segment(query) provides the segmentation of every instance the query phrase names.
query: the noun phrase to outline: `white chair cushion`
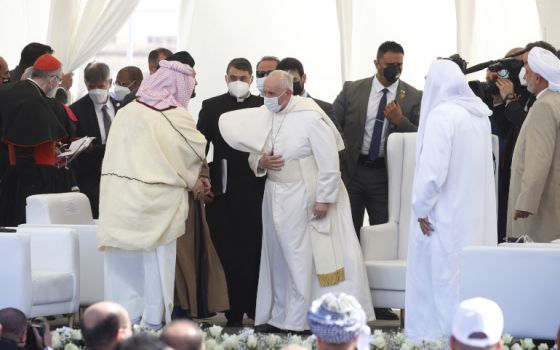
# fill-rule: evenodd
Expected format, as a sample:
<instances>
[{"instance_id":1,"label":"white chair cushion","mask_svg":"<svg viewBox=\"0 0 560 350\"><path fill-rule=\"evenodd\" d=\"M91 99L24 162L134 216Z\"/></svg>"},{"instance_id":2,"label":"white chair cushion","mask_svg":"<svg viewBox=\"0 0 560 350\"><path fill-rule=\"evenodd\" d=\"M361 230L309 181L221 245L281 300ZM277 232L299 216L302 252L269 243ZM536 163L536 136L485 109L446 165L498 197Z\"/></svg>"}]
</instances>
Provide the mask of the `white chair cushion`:
<instances>
[{"instance_id":1,"label":"white chair cushion","mask_svg":"<svg viewBox=\"0 0 560 350\"><path fill-rule=\"evenodd\" d=\"M66 193L57 193L33 195L26 198L26 223L31 224L94 224L89 199L82 193L72 192Z\"/></svg>"},{"instance_id":2,"label":"white chair cushion","mask_svg":"<svg viewBox=\"0 0 560 350\"><path fill-rule=\"evenodd\" d=\"M72 274L61 272L54 272L38 271L32 273L32 305L41 305L72 301L74 288L74 279Z\"/></svg>"},{"instance_id":3,"label":"white chair cushion","mask_svg":"<svg viewBox=\"0 0 560 350\"><path fill-rule=\"evenodd\" d=\"M406 260L370 260L365 262L370 288L374 290L387 290L404 291L406 282Z\"/></svg>"}]
</instances>

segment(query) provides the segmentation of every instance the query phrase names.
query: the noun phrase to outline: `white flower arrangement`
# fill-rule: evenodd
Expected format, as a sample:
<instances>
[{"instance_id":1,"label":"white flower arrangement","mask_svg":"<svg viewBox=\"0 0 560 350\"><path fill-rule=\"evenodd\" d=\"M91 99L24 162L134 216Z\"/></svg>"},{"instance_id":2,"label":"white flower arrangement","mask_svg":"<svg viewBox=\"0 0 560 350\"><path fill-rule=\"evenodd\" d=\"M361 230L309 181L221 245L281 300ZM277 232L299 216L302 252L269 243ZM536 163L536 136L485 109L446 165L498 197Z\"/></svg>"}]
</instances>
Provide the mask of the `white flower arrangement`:
<instances>
[{"instance_id":1,"label":"white flower arrangement","mask_svg":"<svg viewBox=\"0 0 560 350\"><path fill-rule=\"evenodd\" d=\"M203 330L203 337L207 350L276 350L290 344L300 345L310 350L317 349L316 339L314 335L307 337L290 334L283 336L275 334L259 334L249 327L236 334L228 334L223 332L223 327L215 325ZM447 340L425 340L418 344L409 340L404 332L384 332L376 329L370 337L370 350L445 350L448 346ZM56 350L84 350L84 345L80 330L63 327L53 331L52 348ZM528 338L516 340L509 334L504 334L502 339L504 343L504 350L549 350L548 344L540 343L537 348L532 339ZM147 333L156 337L160 337L161 331L155 331L141 327L135 326L134 333Z\"/></svg>"}]
</instances>

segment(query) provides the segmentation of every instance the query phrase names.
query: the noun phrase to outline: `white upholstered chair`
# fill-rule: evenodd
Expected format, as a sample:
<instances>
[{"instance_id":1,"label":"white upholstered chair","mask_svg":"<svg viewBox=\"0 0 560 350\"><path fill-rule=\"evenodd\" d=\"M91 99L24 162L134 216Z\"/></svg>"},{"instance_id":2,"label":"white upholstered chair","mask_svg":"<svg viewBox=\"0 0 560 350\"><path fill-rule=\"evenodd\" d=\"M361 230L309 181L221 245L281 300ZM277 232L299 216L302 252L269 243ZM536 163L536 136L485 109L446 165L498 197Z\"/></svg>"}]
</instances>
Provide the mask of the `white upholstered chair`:
<instances>
[{"instance_id":1,"label":"white upholstered chair","mask_svg":"<svg viewBox=\"0 0 560 350\"><path fill-rule=\"evenodd\" d=\"M61 314L72 314L78 311L79 303L79 258L77 234L75 230L67 228L18 228L16 233L0 233L0 256L2 260L0 267L0 279L2 283L0 290L0 308L7 307L15 307L21 310L29 317L45 316Z\"/></svg>"},{"instance_id":2,"label":"white upholstered chair","mask_svg":"<svg viewBox=\"0 0 560 350\"><path fill-rule=\"evenodd\" d=\"M461 271L460 280L460 296L461 300L473 297L485 297L495 301L501 308L504 314L504 332L512 335L517 338L555 339L560 319L560 300L559 296L560 286L559 270L560 262L560 245L538 243L534 244L506 244L495 247L467 247L462 250L460 264Z\"/></svg>"},{"instance_id":3,"label":"white upholstered chair","mask_svg":"<svg viewBox=\"0 0 560 350\"><path fill-rule=\"evenodd\" d=\"M87 197L83 193L69 192L71 193L47 194L35 195L27 198L27 205L26 209L27 223L19 227L58 227L75 229L78 233L79 240L80 262L80 301L80 305L89 305L104 300L104 260L103 253L97 249L97 226L92 218L90 203Z\"/></svg>"},{"instance_id":4,"label":"white upholstered chair","mask_svg":"<svg viewBox=\"0 0 560 350\"><path fill-rule=\"evenodd\" d=\"M388 195L388 222L384 224L362 227L360 234L361 244L370 286L373 305L377 307L383 307L404 309L405 303L406 266L409 232L413 183L416 157L416 133L392 133L388 139L387 147ZM498 148L497 136L492 136L493 152L497 160ZM495 167L496 186L497 184L497 167Z\"/></svg>"}]
</instances>

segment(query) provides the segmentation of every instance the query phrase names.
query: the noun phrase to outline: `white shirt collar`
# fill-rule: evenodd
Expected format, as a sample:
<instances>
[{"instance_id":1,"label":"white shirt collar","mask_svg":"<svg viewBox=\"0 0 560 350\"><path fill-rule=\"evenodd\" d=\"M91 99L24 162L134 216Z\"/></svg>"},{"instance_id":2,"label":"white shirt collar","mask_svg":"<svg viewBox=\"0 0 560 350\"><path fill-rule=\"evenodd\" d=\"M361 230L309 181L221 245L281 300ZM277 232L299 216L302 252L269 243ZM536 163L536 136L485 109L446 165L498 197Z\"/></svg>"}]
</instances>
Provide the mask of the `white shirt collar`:
<instances>
[{"instance_id":1,"label":"white shirt collar","mask_svg":"<svg viewBox=\"0 0 560 350\"><path fill-rule=\"evenodd\" d=\"M387 87L383 86L379 80L378 81L377 75L374 75L373 82L373 89L378 93L380 93L384 88L388 89L390 94L395 95L397 90L398 86L400 80L398 78L394 83Z\"/></svg>"}]
</instances>

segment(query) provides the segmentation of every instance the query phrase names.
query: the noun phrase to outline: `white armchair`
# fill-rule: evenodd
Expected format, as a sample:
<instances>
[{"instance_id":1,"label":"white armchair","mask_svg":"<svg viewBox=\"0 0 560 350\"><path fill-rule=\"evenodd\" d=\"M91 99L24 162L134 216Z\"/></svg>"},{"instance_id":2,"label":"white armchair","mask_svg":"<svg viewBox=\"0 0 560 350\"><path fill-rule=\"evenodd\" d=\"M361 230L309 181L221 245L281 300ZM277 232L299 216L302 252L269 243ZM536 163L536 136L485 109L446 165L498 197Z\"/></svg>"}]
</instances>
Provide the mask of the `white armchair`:
<instances>
[{"instance_id":1,"label":"white armchair","mask_svg":"<svg viewBox=\"0 0 560 350\"><path fill-rule=\"evenodd\" d=\"M557 330L560 323L560 299L557 294L560 289L560 280L558 276L558 266L560 266L560 244L508 244L497 247L467 247L462 250L460 262L460 296L461 300L473 297L485 297L495 301L502 309L504 316L504 332L512 335L517 338L555 339Z\"/></svg>"},{"instance_id":2,"label":"white armchair","mask_svg":"<svg viewBox=\"0 0 560 350\"><path fill-rule=\"evenodd\" d=\"M80 265L80 305L89 305L104 300L104 257L102 252L97 249L97 226L92 218L90 204L87 196L81 193L71 192L72 193L45 194L30 196L27 199L26 213L27 223L19 226L23 228L32 227L71 228L77 230L79 241Z\"/></svg>"},{"instance_id":3,"label":"white armchair","mask_svg":"<svg viewBox=\"0 0 560 350\"><path fill-rule=\"evenodd\" d=\"M3 286L0 290L0 308L7 307L16 307L22 311L29 317L45 316L78 312L79 303L79 285L78 242L75 230L60 228L17 228L17 233L0 233L0 254L3 262L0 266L0 278Z\"/></svg>"},{"instance_id":4,"label":"white armchair","mask_svg":"<svg viewBox=\"0 0 560 350\"><path fill-rule=\"evenodd\" d=\"M408 247L413 182L415 169L416 153L416 133L394 133L389 136L387 146L387 167L389 183L388 194L388 222L384 224L362 227L360 234L362 249L369 281L373 305L377 307L383 307L404 309L405 303L406 263ZM492 136L493 151L496 160L498 155L498 147L497 136ZM495 177L497 186L497 167L495 167Z\"/></svg>"},{"instance_id":5,"label":"white armchair","mask_svg":"<svg viewBox=\"0 0 560 350\"><path fill-rule=\"evenodd\" d=\"M361 244L372 296L372 302L375 307L404 308L404 298L406 279L406 260L407 254L413 179L415 168L416 146L416 133L394 133L389 136L387 147L387 160L389 184L389 205L388 209L389 221L385 224L363 227L360 232Z\"/></svg>"}]
</instances>

